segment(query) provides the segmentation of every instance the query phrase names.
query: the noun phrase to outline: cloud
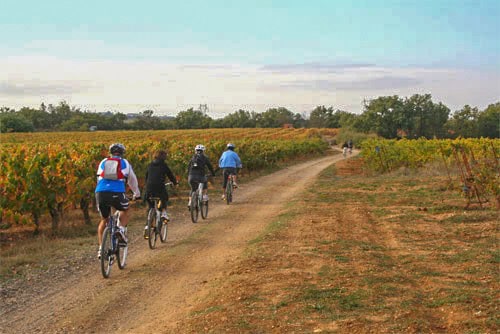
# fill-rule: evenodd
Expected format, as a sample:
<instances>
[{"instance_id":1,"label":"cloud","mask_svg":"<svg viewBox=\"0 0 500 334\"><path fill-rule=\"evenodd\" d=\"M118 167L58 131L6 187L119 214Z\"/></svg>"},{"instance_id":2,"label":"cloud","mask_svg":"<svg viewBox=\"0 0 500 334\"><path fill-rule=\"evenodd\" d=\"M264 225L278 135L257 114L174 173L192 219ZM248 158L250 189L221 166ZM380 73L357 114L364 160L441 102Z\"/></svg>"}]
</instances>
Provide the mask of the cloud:
<instances>
[{"instance_id":1,"label":"cloud","mask_svg":"<svg viewBox=\"0 0 500 334\"><path fill-rule=\"evenodd\" d=\"M303 89L308 90L332 90L355 91L377 90L398 89L412 87L419 85L422 81L418 79L410 77L383 76L381 77L356 81L346 81L324 80L306 80L296 81L280 84L278 88L286 88L299 90Z\"/></svg>"},{"instance_id":2,"label":"cloud","mask_svg":"<svg viewBox=\"0 0 500 334\"><path fill-rule=\"evenodd\" d=\"M265 65L259 68L262 71L281 73L308 72L319 73L331 72L336 73L341 71L348 70L366 68L375 67L375 64L365 63L341 63L337 64L333 63L329 63L311 62L312 63L292 64L279 64Z\"/></svg>"},{"instance_id":3,"label":"cloud","mask_svg":"<svg viewBox=\"0 0 500 334\"><path fill-rule=\"evenodd\" d=\"M271 107L284 106L295 112L311 111L316 105L327 105L353 112L362 112L362 100L384 95L409 96L418 93L431 93L434 101L441 101L452 109L458 108L467 103L482 108L498 100L500 87L500 72L436 68L410 67L403 68L378 66L366 63L336 64L319 63L262 65L186 63L180 64L154 60L126 61L106 61L65 59L34 55L29 57L18 57L0 58L0 105L15 108L26 106L37 107L41 102L57 104L62 99L74 106L97 111L113 110L128 113L151 109L159 113L173 114L191 107L197 108L199 104L208 104L211 114L220 116L241 109L262 112Z\"/></svg>"},{"instance_id":4,"label":"cloud","mask_svg":"<svg viewBox=\"0 0 500 334\"><path fill-rule=\"evenodd\" d=\"M49 95L58 96L70 94L82 93L88 90L91 86L86 86L85 83L76 81L71 82L67 81L55 83L38 81L19 82L0 82L0 95L7 96L32 96Z\"/></svg>"}]
</instances>

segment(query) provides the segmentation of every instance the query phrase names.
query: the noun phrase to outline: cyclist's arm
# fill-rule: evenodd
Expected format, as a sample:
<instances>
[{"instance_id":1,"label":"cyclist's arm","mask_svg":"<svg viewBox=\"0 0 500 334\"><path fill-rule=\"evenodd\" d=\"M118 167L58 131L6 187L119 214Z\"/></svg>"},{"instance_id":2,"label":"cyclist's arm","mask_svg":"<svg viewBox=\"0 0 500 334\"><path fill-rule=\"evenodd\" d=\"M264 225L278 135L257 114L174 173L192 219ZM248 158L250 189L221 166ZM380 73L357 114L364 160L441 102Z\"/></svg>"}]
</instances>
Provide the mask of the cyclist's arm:
<instances>
[{"instance_id":1,"label":"cyclist's arm","mask_svg":"<svg viewBox=\"0 0 500 334\"><path fill-rule=\"evenodd\" d=\"M172 183L175 185L177 184L177 181L174 175L171 170L168 166L169 165L165 165L166 169L165 167L165 173Z\"/></svg>"},{"instance_id":2,"label":"cyclist's arm","mask_svg":"<svg viewBox=\"0 0 500 334\"><path fill-rule=\"evenodd\" d=\"M129 173L127 183L131 189L133 193L135 198L139 198L141 197L140 190L138 186L138 181L136 176L133 170L131 165L129 163Z\"/></svg>"},{"instance_id":3,"label":"cyclist's arm","mask_svg":"<svg viewBox=\"0 0 500 334\"><path fill-rule=\"evenodd\" d=\"M215 172L213 167L208 158L206 160L206 164L209 170L213 176L215 176Z\"/></svg>"}]
</instances>

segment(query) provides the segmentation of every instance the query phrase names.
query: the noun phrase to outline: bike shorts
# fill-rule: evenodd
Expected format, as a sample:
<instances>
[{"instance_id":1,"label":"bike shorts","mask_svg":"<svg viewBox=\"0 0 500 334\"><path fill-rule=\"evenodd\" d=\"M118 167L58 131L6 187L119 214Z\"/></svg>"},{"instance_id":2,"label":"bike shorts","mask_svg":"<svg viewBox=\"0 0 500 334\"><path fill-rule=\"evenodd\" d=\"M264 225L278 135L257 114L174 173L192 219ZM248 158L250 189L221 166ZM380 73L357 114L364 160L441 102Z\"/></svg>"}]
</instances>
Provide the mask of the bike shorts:
<instances>
[{"instance_id":1,"label":"bike shorts","mask_svg":"<svg viewBox=\"0 0 500 334\"><path fill-rule=\"evenodd\" d=\"M106 192L97 192L95 196L96 196L96 201L98 206L98 210L102 218L109 218L111 211L111 207L115 208L115 209L120 211L124 211L128 210L129 206L129 201L125 194L126 193Z\"/></svg>"},{"instance_id":2,"label":"bike shorts","mask_svg":"<svg viewBox=\"0 0 500 334\"><path fill-rule=\"evenodd\" d=\"M188 181L191 186L191 191L196 191L199 183L203 183L203 188L204 190L208 189L208 185L207 178L206 176L202 176L190 175L188 177Z\"/></svg>"},{"instance_id":3,"label":"bike shorts","mask_svg":"<svg viewBox=\"0 0 500 334\"><path fill-rule=\"evenodd\" d=\"M154 192L156 191L148 191L145 195L150 208L154 208L154 201L150 198L155 197L161 198L160 199L161 203L160 204L160 210L165 209L167 206L168 198L168 194L165 188L164 191Z\"/></svg>"},{"instance_id":4,"label":"bike shorts","mask_svg":"<svg viewBox=\"0 0 500 334\"><path fill-rule=\"evenodd\" d=\"M221 186L225 189L227 185L228 177L230 175L237 175L237 168L231 167L227 167L229 168L223 168L223 186Z\"/></svg>"}]
</instances>

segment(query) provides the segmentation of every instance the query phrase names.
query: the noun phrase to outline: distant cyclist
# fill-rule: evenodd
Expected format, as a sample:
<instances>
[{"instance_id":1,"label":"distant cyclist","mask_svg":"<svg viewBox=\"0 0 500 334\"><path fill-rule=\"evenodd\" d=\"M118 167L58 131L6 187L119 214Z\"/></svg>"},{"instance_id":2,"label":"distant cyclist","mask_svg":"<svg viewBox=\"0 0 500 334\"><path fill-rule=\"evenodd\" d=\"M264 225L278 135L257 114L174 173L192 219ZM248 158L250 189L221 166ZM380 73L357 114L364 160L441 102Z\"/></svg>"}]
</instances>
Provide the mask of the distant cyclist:
<instances>
[{"instance_id":1,"label":"distant cyclist","mask_svg":"<svg viewBox=\"0 0 500 334\"><path fill-rule=\"evenodd\" d=\"M191 203L191 194L198 189L199 183L203 183L203 201L208 201L208 184L206 174L206 168L208 168L212 175L215 176L215 172L212 165L209 160L209 159L204 153L206 149L204 145L198 144L195 148L195 153L192 157L188 165L188 181L191 187L189 199L188 208L190 207Z\"/></svg>"},{"instance_id":2,"label":"distant cyclist","mask_svg":"<svg viewBox=\"0 0 500 334\"><path fill-rule=\"evenodd\" d=\"M125 234L125 228L128 223L128 218L129 201L125 194L127 183L133 192L133 199L140 199L140 192L136 176L131 165L123 156L125 153L125 146L120 143L115 143L110 145L109 150L111 156L101 161L98 167L97 173L96 200L101 217L98 228L98 241L99 245L98 256L100 259L101 253L102 235L111 212L111 206L120 212L120 218L119 235L124 242L128 241Z\"/></svg>"},{"instance_id":3,"label":"distant cyclist","mask_svg":"<svg viewBox=\"0 0 500 334\"><path fill-rule=\"evenodd\" d=\"M231 175L233 179L234 184L237 188L237 169L242 167L241 159L235 151L234 153L235 145L231 143L227 143L227 150L223 152L219 160L219 166L223 171L222 199L225 199L225 189L227 184L228 176Z\"/></svg>"},{"instance_id":4,"label":"distant cyclist","mask_svg":"<svg viewBox=\"0 0 500 334\"><path fill-rule=\"evenodd\" d=\"M348 147L349 154L352 154L353 144L353 142L350 138L347 143Z\"/></svg>"},{"instance_id":5,"label":"distant cyclist","mask_svg":"<svg viewBox=\"0 0 500 334\"><path fill-rule=\"evenodd\" d=\"M167 152L163 150L157 150L153 157L153 161L148 165L145 177L146 189L146 193L144 197L148 202L150 208L154 208L154 203L151 199L151 197L159 197L161 202L161 218L169 220L166 209L168 198L168 194L165 183L167 177L175 186L178 183L173 173L165 161L167 156Z\"/></svg>"},{"instance_id":6,"label":"distant cyclist","mask_svg":"<svg viewBox=\"0 0 500 334\"><path fill-rule=\"evenodd\" d=\"M342 144L342 150L344 158L347 156L348 147L348 143L347 142L344 142L343 146Z\"/></svg>"}]
</instances>

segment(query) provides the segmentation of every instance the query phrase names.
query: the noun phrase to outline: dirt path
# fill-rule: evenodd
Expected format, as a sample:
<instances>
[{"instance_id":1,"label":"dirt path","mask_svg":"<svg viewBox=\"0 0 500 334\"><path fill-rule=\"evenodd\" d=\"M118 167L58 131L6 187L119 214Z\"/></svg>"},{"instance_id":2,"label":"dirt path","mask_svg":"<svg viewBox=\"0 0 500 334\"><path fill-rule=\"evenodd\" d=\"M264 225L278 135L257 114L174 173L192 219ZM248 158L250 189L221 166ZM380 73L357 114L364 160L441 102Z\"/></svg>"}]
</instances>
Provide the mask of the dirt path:
<instances>
[{"instance_id":1,"label":"dirt path","mask_svg":"<svg viewBox=\"0 0 500 334\"><path fill-rule=\"evenodd\" d=\"M298 193L311 182L320 171L343 157L339 155L309 161L260 178L244 186L235 193L235 201L230 207L221 202L213 193L208 220L193 225L189 220L187 209L183 215L177 215L169 230L169 241L152 252L138 233L131 236L130 256L126 270L120 272L115 265L110 278L106 280L101 277L97 261L93 262L77 275L70 275L59 281L55 278L52 282L46 282L46 287L23 302L23 309L1 311L0 333L62 333L73 332L96 333L108 332L133 333L177 333L183 331L176 326L197 304L200 300L212 292L211 288L227 275L222 275L233 269L233 265L241 255L249 241L258 236L263 230L279 213L290 198ZM133 224L142 224L136 220Z\"/></svg>"}]
</instances>

